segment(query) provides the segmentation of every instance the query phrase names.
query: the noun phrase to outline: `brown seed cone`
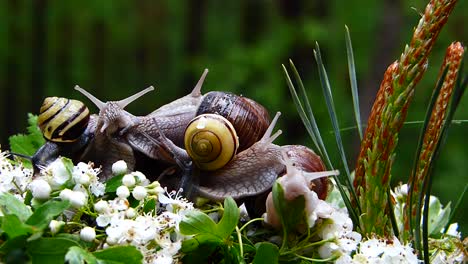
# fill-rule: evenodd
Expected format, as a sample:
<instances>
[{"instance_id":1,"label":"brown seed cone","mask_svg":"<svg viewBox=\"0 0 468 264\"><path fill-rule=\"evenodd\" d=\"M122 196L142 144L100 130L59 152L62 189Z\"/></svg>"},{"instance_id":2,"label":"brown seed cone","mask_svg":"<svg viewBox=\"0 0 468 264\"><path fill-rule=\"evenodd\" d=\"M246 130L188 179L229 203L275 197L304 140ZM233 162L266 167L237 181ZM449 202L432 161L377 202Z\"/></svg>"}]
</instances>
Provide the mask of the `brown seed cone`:
<instances>
[{"instance_id":1,"label":"brown seed cone","mask_svg":"<svg viewBox=\"0 0 468 264\"><path fill-rule=\"evenodd\" d=\"M422 185L427 175L429 166L431 163L435 148L440 139L443 122L446 116L450 99L457 79L459 69L463 55L464 49L460 42L454 42L447 49L444 60L439 73L439 79L447 66L448 70L442 85L439 95L437 99L424 135L421 150L416 168L416 173L411 174L408 182L409 192L405 208L406 212L405 224L404 226L407 238L410 231L410 221L414 223L417 210L421 209L416 200L420 196L423 191Z\"/></svg>"},{"instance_id":2,"label":"brown seed cone","mask_svg":"<svg viewBox=\"0 0 468 264\"><path fill-rule=\"evenodd\" d=\"M357 162L354 185L361 204L361 229L365 234L375 233L379 235L389 235L391 231L385 212L388 208L386 195L389 188L391 167L395 156L394 152L398 141L398 133L405 120L409 104L413 96L415 86L422 77L427 65L427 58L434 44L436 39L454 7L456 0L431 0L427 6L424 14L414 32L410 45L406 47L399 60L391 65L386 71L370 116Z\"/></svg>"}]
</instances>

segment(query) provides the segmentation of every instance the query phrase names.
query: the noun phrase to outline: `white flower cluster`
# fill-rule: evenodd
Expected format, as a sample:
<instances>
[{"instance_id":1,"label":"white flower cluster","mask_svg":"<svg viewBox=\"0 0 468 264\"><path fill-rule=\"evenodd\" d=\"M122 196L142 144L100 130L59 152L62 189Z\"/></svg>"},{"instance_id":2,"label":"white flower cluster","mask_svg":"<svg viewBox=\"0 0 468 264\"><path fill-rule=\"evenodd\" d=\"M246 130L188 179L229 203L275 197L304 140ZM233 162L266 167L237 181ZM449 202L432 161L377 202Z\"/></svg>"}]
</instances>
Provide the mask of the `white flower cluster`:
<instances>
[{"instance_id":1,"label":"white flower cluster","mask_svg":"<svg viewBox=\"0 0 468 264\"><path fill-rule=\"evenodd\" d=\"M115 196L105 193L105 184L99 181L98 175L100 170L94 168L93 164L80 162L75 166L68 158L58 158L48 166L42 169L38 176L32 179L33 170L24 168L21 164L8 159L7 154L0 152L0 192L9 192L14 194L23 202L28 190L32 193L32 204L39 204L56 197L69 201L74 210L67 212L66 216L70 217L77 212L95 218L96 226L80 225L80 230L73 229L83 241L99 243L101 249L117 245L132 245L138 248L143 255L145 263L176 263L178 251L181 247L183 239L187 238L179 233L179 224L190 210L195 210L192 203L183 198L179 192L168 192L159 185L157 181L151 183L142 172L133 172L127 173L127 166L124 161L118 161L112 167L114 176L121 175L122 179L115 192ZM59 233L65 226L69 225L66 218L60 217L49 222L49 229L52 235Z\"/></svg>"},{"instance_id":2,"label":"white flower cluster","mask_svg":"<svg viewBox=\"0 0 468 264\"><path fill-rule=\"evenodd\" d=\"M136 246L144 255L145 263L173 263L180 248L182 241L185 237L179 233L179 224L187 212L194 209L192 204L180 196L179 193L173 192L165 194L165 190L161 188L158 182L154 182L148 185L148 182L142 173L135 173L126 174L122 179L122 186L117 187L117 197L112 200L101 200L94 204L94 209L98 214L96 221L98 226L104 228L107 238L104 247L127 244ZM157 200L160 205L145 213L145 204L153 199ZM131 194L138 203L136 206L130 208L128 199ZM155 216L155 209L159 209L160 213Z\"/></svg>"},{"instance_id":3,"label":"white flower cluster","mask_svg":"<svg viewBox=\"0 0 468 264\"><path fill-rule=\"evenodd\" d=\"M373 238L363 241L359 244L359 248L354 256L352 257L348 255L342 255L335 263L341 264L350 263L410 263L420 263L415 253L413 248L409 245L402 245L398 239L394 236L393 240L385 239L381 239Z\"/></svg>"},{"instance_id":4,"label":"white flower cluster","mask_svg":"<svg viewBox=\"0 0 468 264\"><path fill-rule=\"evenodd\" d=\"M22 163L17 164L8 159L8 154L4 152L0 152L0 193L8 192L14 194L19 200L24 201L24 197L27 190L27 186L31 183L33 173L32 169L25 168Z\"/></svg>"},{"instance_id":5,"label":"white flower cluster","mask_svg":"<svg viewBox=\"0 0 468 264\"><path fill-rule=\"evenodd\" d=\"M92 163L88 163L88 164L81 162L74 166L69 159L63 158L58 158L49 165L41 170L40 175L33 180L29 185L33 198L39 201L49 199L52 192L59 192L59 197L63 200L69 200L74 208L81 208L87 204L89 196L92 195L96 197L102 196L105 190L105 186L97 177L100 171L99 169L95 169Z\"/></svg>"}]
</instances>

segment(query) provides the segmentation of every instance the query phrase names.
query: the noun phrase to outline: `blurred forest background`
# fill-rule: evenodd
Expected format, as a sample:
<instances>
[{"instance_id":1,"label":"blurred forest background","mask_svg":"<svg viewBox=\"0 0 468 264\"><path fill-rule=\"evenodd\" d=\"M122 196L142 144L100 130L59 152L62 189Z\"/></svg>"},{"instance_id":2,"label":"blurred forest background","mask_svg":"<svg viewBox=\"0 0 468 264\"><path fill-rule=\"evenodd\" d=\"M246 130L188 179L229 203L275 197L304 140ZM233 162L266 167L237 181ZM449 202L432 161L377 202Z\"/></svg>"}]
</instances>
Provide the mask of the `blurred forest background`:
<instances>
[{"instance_id":1,"label":"blurred forest background","mask_svg":"<svg viewBox=\"0 0 468 264\"><path fill-rule=\"evenodd\" d=\"M202 91L223 90L251 97L266 106L272 115L278 110L283 113L279 127L284 133L278 140L278 144L300 144L312 146L292 103L281 67L291 57L304 80L322 132L335 164L341 167L320 87L313 51L315 41L319 42L331 82L341 128L355 127L349 84L344 37L344 24L349 26L353 43L364 124L386 67L400 55L427 4L427 0L341 1L337 0L293 1L286 0L228 1L203 0L197 1L104 1L0 0L0 139L3 149L7 149L9 135L26 131L27 112L37 114L45 96L57 96L78 99L88 104L92 112L97 112L96 108L73 88L76 83L104 101L122 99L154 84L156 90L128 106L128 111L136 115L145 115L162 105L189 93L205 68L210 70ZM433 191L445 203L456 200L468 179L468 148L464 145L468 123L454 124L437 168ZM418 87L407 120L412 121L422 120L447 46L456 39L466 45L468 38L468 1L459 1L433 50L428 70ZM407 178L412 166L421 125L405 125L402 131L393 173L394 184ZM350 166L354 166L360 142L355 129L343 131ZM457 218L465 235L468 231L468 203L464 202ZM465 95L455 119L468 120L468 99Z\"/></svg>"}]
</instances>

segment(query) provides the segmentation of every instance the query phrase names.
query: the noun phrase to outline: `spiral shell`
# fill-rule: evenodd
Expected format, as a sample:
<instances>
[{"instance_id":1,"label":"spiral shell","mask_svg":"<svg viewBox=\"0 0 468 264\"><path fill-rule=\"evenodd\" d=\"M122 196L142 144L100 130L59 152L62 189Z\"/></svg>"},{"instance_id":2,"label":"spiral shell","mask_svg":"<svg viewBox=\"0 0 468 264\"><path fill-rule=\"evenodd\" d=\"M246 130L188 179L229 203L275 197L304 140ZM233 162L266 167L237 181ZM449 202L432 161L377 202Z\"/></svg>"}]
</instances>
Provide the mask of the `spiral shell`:
<instances>
[{"instance_id":1,"label":"spiral shell","mask_svg":"<svg viewBox=\"0 0 468 264\"><path fill-rule=\"evenodd\" d=\"M270 123L270 118L267 110L263 106L251 99L226 92L218 92L214 91L204 95L204 98L197 110L196 116L207 113L219 114L231 122L239 137L239 152L248 148L260 139L264 134Z\"/></svg>"},{"instance_id":2,"label":"spiral shell","mask_svg":"<svg viewBox=\"0 0 468 264\"><path fill-rule=\"evenodd\" d=\"M235 130L232 124L225 118L219 115L213 114L202 114L193 119L188 125L185 133L184 144L187 152L197 166L199 168L203 170L216 170L222 167L230 161L235 155L239 146L239 141Z\"/></svg>"},{"instance_id":3,"label":"spiral shell","mask_svg":"<svg viewBox=\"0 0 468 264\"><path fill-rule=\"evenodd\" d=\"M57 142L72 142L77 140L85 130L89 121L90 114L88 108L80 101L56 97L47 97L44 101L40 109L40 113L38 119L38 125L45 138L50 141Z\"/></svg>"}]
</instances>

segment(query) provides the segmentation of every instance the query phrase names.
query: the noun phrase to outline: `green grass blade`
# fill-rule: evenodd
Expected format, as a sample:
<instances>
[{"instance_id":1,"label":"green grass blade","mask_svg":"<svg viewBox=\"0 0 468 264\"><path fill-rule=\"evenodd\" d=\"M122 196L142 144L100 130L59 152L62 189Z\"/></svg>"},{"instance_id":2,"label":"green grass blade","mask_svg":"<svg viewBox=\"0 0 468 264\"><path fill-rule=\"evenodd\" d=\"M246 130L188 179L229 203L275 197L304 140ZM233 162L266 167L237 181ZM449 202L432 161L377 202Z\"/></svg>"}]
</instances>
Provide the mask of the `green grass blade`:
<instances>
[{"instance_id":1,"label":"green grass blade","mask_svg":"<svg viewBox=\"0 0 468 264\"><path fill-rule=\"evenodd\" d=\"M298 113L304 125L314 144L316 149L319 153L320 156L324 156L319 145L317 141L317 137L311 125L311 123L305 112L303 107L301 101L298 96L294 85L292 82L288 72L285 66L283 65L282 65L284 73L285 73L287 84L289 88L294 103L296 107Z\"/></svg>"},{"instance_id":2,"label":"green grass blade","mask_svg":"<svg viewBox=\"0 0 468 264\"><path fill-rule=\"evenodd\" d=\"M291 66L293 69L296 80L299 84L302 90L301 93L302 99L307 108L309 112L309 117L305 114L300 98L299 98L294 85L291 80L288 71L283 64L283 69L285 73L287 82L294 101L299 114L305 126L312 138L315 138L317 143L317 147L322 155L321 156L325 158L325 162L328 169L333 169L333 166L330 160L315 119L301 79L292 61L290 61ZM333 176L334 179L346 206L355 226L359 226L358 216L353 207L346 192L337 176ZM354 191L353 189L350 190Z\"/></svg>"},{"instance_id":3,"label":"green grass blade","mask_svg":"<svg viewBox=\"0 0 468 264\"><path fill-rule=\"evenodd\" d=\"M354 56L353 52L351 39L349 29L346 25L345 28L346 32L345 36L346 48L347 54L348 68L351 88L353 100L353 104L355 117L358 130L359 136L362 142L363 135L362 131L360 111L358 89L356 76Z\"/></svg>"},{"instance_id":4,"label":"green grass blade","mask_svg":"<svg viewBox=\"0 0 468 264\"><path fill-rule=\"evenodd\" d=\"M398 237L400 236L396 219L394 208L392 201L392 197L390 188L388 188L387 191L387 201L389 208L389 216L392 226L393 231L395 236Z\"/></svg>"},{"instance_id":5,"label":"green grass blade","mask_svg":"<svg viewBox=\"0 0 468 264\"><path fill-rule=\"evenodd\" d=\"M441 90L444 81L448 71L448 67L446 67L443 72L440 79L438 81L437 85L432 94L426 113L422 129L421 129L415 156L412 172L412 176L410 181L408 182L409 186L409 190L408 194L409 198L409 202L408 204L409 208L413 208L413 202L414 188L417 177L416 175L418 163L420 156L423 144L424 138L431 116L434 107ZM413 221L411 212L407 215L410 225L410 234L415 230L415 245L418 250L421 251L420 245L421 245L419 228L421 216L421 211L418 211L416 215L416 219L417 220ZM421 189L419 194L424 194Z\"/></svg>"},{"instance_id":6,"label":"green grass blade","mask_svg":"<svg viewBox=\"0 0 468 264\"><path fill-rule=\"evenodd\" d=\"M353 187L350 173L342 140L334 103L329 81L321 56L320 49L318 43L316 43L316 49L314 50L314 54L316 59L322 88L330 118L333 128L335 134L335 138L336 142L339 152L346 174L345 176L346 180L345 182L347 187L348 187L353 198L356 202L358 206L358 212L361 212L357 196L355 192Z\"/></svg>"},{"instance_id":7,"label":"green grass blade","mask_svg":"<svg viewBox=\"0 0 468 264\"><path fill-rule=\"evenodd\" d=\"M450 225L453 221L458 211L468 190L468 184L466 184L456 203L450 216L447 224L444 229L444 234L446 233Z\"/></svg>"}]
</instances>

